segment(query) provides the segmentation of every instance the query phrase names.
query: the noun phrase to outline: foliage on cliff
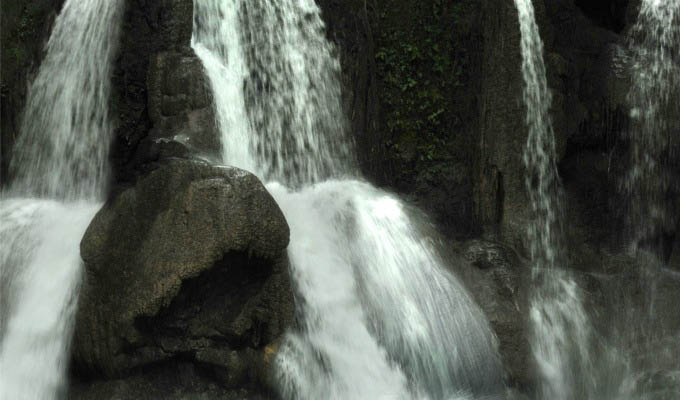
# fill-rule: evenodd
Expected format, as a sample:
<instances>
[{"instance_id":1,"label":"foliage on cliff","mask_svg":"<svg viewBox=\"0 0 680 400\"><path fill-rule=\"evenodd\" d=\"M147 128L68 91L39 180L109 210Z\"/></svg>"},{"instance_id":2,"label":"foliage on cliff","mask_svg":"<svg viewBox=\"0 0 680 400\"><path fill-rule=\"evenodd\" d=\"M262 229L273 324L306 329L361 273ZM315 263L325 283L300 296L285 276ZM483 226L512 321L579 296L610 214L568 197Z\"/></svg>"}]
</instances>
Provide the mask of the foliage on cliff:
<instances>
[{"instance_id":1,"label":"foliage on cliff","mask_svg":"<svg viewBox=\"0 0 680 400\"><path fill-rule=\"evenodd\" d=\"M386 153L392 167L393 185L400 191L432 199L433 203L425 206L436 214L441 210L448 223L457 225L458 232L471 230L471 221L465 217L452 216L445 208L451 208L450 199L462 201L454 207L463 210L470 210L466 200L471 190L470 169L473 163L474 134L477 121L475 68L479 39L478 28L479 6L477 2L465 0L425 0L416 4L397 0L379 0L374 3L371 22L376 44L375 52L376 70L379 87L380 117L380 137L385 138Z\"/></svg>"}]
</instances>

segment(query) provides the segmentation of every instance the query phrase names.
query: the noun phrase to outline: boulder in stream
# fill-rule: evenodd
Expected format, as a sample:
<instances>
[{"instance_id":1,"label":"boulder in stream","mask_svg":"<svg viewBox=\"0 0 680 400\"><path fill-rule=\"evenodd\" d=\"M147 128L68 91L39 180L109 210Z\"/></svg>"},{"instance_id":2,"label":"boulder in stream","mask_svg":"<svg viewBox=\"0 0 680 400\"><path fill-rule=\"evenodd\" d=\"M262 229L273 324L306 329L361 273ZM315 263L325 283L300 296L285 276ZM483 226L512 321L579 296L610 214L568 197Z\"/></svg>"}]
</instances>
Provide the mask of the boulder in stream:
<instances>
[{"instance_id":1,"label":"boulder in stream","mask_svg":"<svg viewBox=\"0 0 680 400\"><path fill-rule=\"evenodd\" d=\"M200 162L174 160L166 163L111 199L94 218L81 243L81 252L85 265L85 274L76 321L74 344L75 375L79 379L114 379L122 377L148 376L151 380L155 374L167 380L168 374L152 371L185 365L198 376L208 376L222 388L260 386L269 382L268 368L279 340L292 319L293 303L286 252L289 239L289 228L279 207L254 175L236 168L211 166ZM141 379L140 388L146 377L120 381L128 385Z\"/></svg>"}]
</instances>

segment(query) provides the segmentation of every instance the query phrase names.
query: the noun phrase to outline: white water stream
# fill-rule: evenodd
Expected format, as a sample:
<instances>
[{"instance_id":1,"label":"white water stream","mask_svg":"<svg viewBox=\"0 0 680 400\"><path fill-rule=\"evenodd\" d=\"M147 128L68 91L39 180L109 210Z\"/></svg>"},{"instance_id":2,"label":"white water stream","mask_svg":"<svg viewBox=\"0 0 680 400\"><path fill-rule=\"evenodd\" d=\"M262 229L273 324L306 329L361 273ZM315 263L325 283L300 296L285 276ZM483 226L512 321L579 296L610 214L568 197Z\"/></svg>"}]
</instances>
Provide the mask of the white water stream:
<instances>
[{"instance_id":1,"label":"white water stream","mask_svg":"<svg viewBox=\"0 0 680 400\"><path fill-rule=\"evenodd\" d=\"M543 58L543 46L536 20L532 0L515 0L521 33L522 72L524 81L524 97L528 135L524 153L524 163L527 169L526 182L527 191L533 213L528 226L528 243L533 269L534 287L531 296L530 323L530 342L540 377L539 398L548 400L594 399L592 389L595 385L594 367L590 359L592 334L590 323L584 308L579 287L566 270L562 233L561 184L557 173L555 141L550 112L552 96L547 83L546 70Z\"/></svg>"},{"instance_id":2,"label":"white water stream","mask_svg":"<svg viewBox=\"0 0 680 400\"><path fill-rule=\"evenodd\" d=\"M669 237L677 228L679 213L677 195L680 191L679 168L680 162L680 38L680 0L642 0L636 22L628 34L632 77L628 100L631 108L630 159L628 172L623 181L623 189L627 199L627 225L632 253L642 266L639 275L641 290L644 294L642 304L636 304L627 310L629 330L621 339L619 346L626 349L631 360L630 382L632 397L643 399L680 399L680 337L673 321L667 321L663 308L657 310L657 302L664 300L659 290L669 281L680 282L680 276L665 265Z\"/></svg>"},{"instance_id":3,"label":"white water stream","mask_svg":"<svg viewBox=\"0 0 680 400\"><path fill-rule=\"evenodd\" d=\"M648 315L642 316L632 309L624 309L632 314L620 316L624 320L623 333L594 331L585 309L583 297L575 280L566 269L561 226L561 188L557 172L554 136L550 118L551 95L547 84L542 45L531 0L515 0L521 29L522 72L525 84L524 98L527 110L528 137L524 158L527 174L526 184L534 216L529 225L528 235L531 258L534 264L534 285L531 303L532 348L542 380L538 396L542 399L621 399L674 399L680 394L680 367L667 367L677 361L677 333L666 331L654 312L654 292L659 279L673 279L670 273L660 271L659 261L649 263L652 258L642 254L641 259L647 266L641 276L650 299ZM630 201L628 219L634 250L659 249L660 238L675 229L674 209L677 200L667 195L677 191L677 176L674 172L677 150L679 87L680 0L643 0L637 22L631 31L633 79L629 100L632 106L631 165L624 187ZM624 292L618 301L624 304L633 294Z\"/></svg>"},{"instance_id":4,"label":"white water stream","mask_svg":"<svg viewBox=\"0 0 680 400\"><path fill-rule=\"evenodd\" d=\"M667 193L678 190L677 176L672 169L680 151L680 138L678 138L680 105L680 0L643 0L636 23L629 34L632 66L632 85L628 98L631 105L632 128L630 132L631 148L631 159L629 172L624 182L624 189L630 200L628 219L634 251L644 246L646 241L652 241L667 232L674 230L676 207L675 199L667 197Z\"/></svg>"},{"instance_id":5,"label":"white water stream","mask_svg":"<svg viewBox=\"0 0 680 400\"><path fill-rule=\"evenodd\" d=\"M296 289L299 326L289 334L276 360L281 395L288 399L428 399L503 398L502 370L494 338L484 316L438 255L433 238L421 232L419 224L402 201L361 181L354 167L354 149L348 134L340 100L339 63L326 39L319 9L313 0L196 0L193 47L204 63L212 84L224 150L224 163L251 170L264 180L285 213L291 229L291 243L288 250Z\"/></svg>"},{"instance_id":6,"label":"white water stream","mask_svg":"<svg viewBox=\"0 0 680 400\"><path fill-rule=\"evenodd\" d=\"M60 398L65 392L65 377L69 359L69 346L82 265L79 246L83 233L99 207L106 180L106 160L110 139L108 112L111 66L117 40L118 22L123 2L119 0L67 0L58 16L46 49L46 55L34 81L30 86L21 130L10 165L11 187L0 195L0 399L27 400Z\"/></svg>"}]
</instances>

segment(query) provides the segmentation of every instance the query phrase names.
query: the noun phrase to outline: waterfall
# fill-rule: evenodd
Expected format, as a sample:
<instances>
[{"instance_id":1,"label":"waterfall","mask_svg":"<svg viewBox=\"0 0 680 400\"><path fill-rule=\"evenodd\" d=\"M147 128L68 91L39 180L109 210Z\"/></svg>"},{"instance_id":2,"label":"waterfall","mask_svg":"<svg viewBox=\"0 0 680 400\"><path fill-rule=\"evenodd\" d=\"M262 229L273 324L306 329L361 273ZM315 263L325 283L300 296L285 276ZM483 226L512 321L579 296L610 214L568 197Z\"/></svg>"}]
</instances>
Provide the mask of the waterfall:
<instances>
[{"instance_id":1,"label":"waterfall","mask_svg":"<svg viewBox=\"0 0 680 400\"><path fill-rule=\"evenodd\" d=\"M224 134L222 138L224 157L229 163L252 171L265 180L275 180L298 186L318 182L329 177L343 175L351 169L351 143L346 133L341 101L340 85L337 76L340 71L339 61L333 56L324 36L324 26L314 1L285 1L253 0L243 7L240 0L202 2L195 9L195 25L201 28L194 31L193 48L202 60L213 84L218 121Z\"/></svg>"},{"instance_id":2,"label":"waterfall","mask_svg":"<svg viewBox=\"0 0 680 400\"><path fill-rule=\"evenodd\" d=\"M653 251L662 252L653 242L661 241L664 234L675 231L676 199L668 193L680 193L680 189L677 174L678 162L680 122L677 117L680 112L680 25L680 0L643 0L637 20L630 34L630 45L632 56L632 85L628 97L631 107L632 128L630 132L631 150L630 168L624 183L624 191L629 198L628 223L631 233L634 250L651 246Z\"/></svg>"},{"instance_id":3,"label":"waterfall","mask_svg":"<svg viewBox=\"0 0 680 400\"><path fill-rule=\"evenodd\" d=\"M51 399L61 397L66 388L65 378L69 357L69 348L81 271L79 243L86 228L99 207L106 180L106 160L110 137L108 108L111 68L118 31L117 20L121 14L123 1L118 0L67 0L57 18L46 48L46 55L35 79L30 86L19 137L15 146L10 166L11 187L0 195L0 314L0 399Z\"/></svg>"},{"instance_id":4,"label":"waterfall","mask_svg":"<svg viewBox=\"0 0 680 400\"><path fill-rule=\"evenodd\" d=\"M291 242L288 251L297 294L298 325L289 333L278 354L276 364L280 394L287 399L423 399L502 398L504 394L501 365L495 339L484 316L438 254L436 240L425 232L426 222L417 216L401 200L362 181L355 166L355 155L341 103L340 66L333 47L325 38L325 27L315 0L197 0L194 4L194 31L192 46L201 59L210 78L222 138L224 163L254 171L264 181L284 212L291 228Z\"/></svg>"},{"instance_id":5,"label":"waterfall","mask_svg":"<svg viewBox=\"0 0 680 400\"><path fill-rule=\"evenodd\" d=\"M533 214L528 226L528 245L533 268L534 286L530 305L531 345L541 378L540 396L544 399L559 399L592 398L591 388L595 386L593 365L590 359L591 329L578 286L565 270L561 220L561 184L557 173L555 139L549 111L552 99L547 83L546 70L543 58L543 45L535 18L532 0L515 0L519 20L521 37L522 73L524 81L524 97L528 135L523 158L526 169L526 186Z\"/></svg>"},{"instance_id":6,"label":"waterfall","mask_svg":"<svg viewBox=\"0 0 680 400\"><path fill-rule=\"evenodd\" d=\"M627 228L632 252L641 265L639 276L644 297L642 307L634 303L627 311L627 325L633 327L622 340L620 346L627 349L633 362L629 379L634 393L645 400L648 392L659 398L680 398L680 365L676 359L680 348L680 334L661 316L657 315L656 304L658 300L657 288L669 280L679 281L678 275L666 268L670 239L676 230L680 211L677 200L680 193L680 141L678 136L680 127L680 0L642 0L636 22L627 36L631 59L631 87L627 98L630 106L631 127L628 137L630 141L630 165L621 185L627 201Z\"/></svg>"},{"instance_id":7,"label":"waterfall","mask_svg":"<svg viewBox=\"0 0 680 400\"><path fill-rule=\"evenodd\" d=\"M108 101L110 90L111 63L116 43L115 39L119 28L115 21L120 12L121 1L84 0L80 1L67 1L57 19L46 48L47 53L35 79L30 86L19 137L15 146L10 166L13 194L71 200L76 199L96 200L102 197L106 175L110 130Z\"/></svg>"}]
</instances>

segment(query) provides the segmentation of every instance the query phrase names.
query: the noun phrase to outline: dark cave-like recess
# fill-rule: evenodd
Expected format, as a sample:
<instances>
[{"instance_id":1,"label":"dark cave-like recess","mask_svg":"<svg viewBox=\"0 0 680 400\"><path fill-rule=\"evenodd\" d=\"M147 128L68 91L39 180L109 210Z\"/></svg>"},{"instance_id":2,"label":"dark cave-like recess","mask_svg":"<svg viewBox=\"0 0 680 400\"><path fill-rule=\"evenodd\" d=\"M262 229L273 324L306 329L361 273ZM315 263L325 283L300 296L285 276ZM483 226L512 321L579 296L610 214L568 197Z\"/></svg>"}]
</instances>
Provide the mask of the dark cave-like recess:
<instances>
[{"instance_id":1,"label":"dark cave-like recess","mask_svg":"<svg viewBox=\"0 0 680 400\"><path fill-rule=\"evenodd\" d=\"M625 28L627 11L629 0L575 0L576 6L580 8L586 16L592 20L598 25L602 27L613 31L619 33Z\"/></svg>"}]
</instances>

